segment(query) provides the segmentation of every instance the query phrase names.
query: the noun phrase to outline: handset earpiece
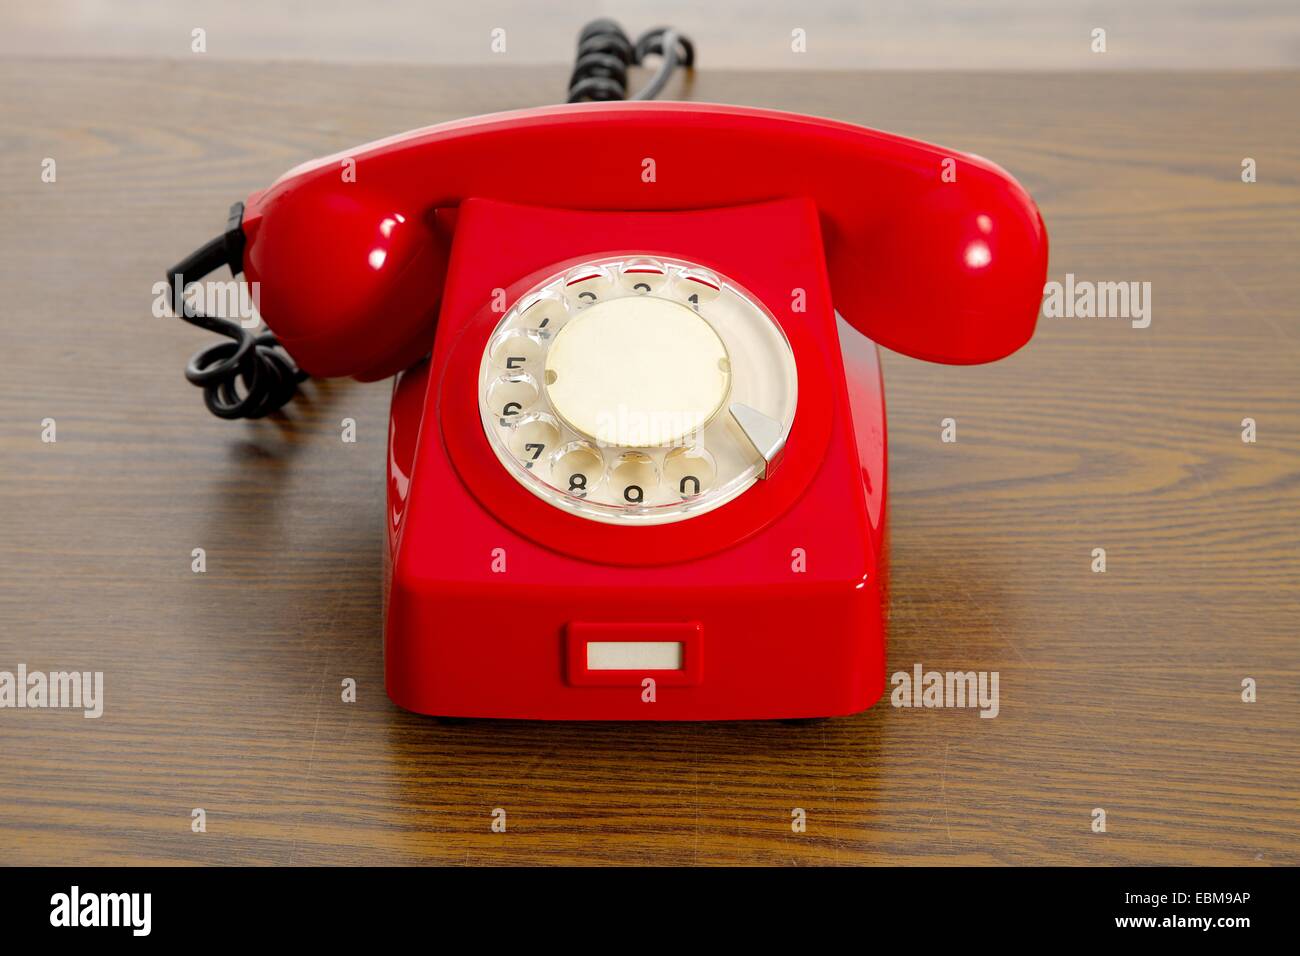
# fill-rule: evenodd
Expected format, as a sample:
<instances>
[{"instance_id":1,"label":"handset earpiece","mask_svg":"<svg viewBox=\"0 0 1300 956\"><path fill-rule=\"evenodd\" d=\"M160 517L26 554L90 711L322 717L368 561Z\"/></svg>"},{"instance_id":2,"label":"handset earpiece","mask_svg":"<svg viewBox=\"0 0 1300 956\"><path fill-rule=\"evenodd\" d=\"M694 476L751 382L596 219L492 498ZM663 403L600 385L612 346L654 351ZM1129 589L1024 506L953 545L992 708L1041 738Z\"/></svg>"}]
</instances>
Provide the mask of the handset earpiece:
<instances>
[{"instance_id":1,"label":"handset earpiece","mask_svg":"<svg viewBox=\"0 0 1300 956\"><path fill-rule=\"evenodd\" d=\"M945 157L958 180L949 183L938 174L888 202L881 215L859 221L840 216L827 223L827 253L837 305L848 322L883 347L920 359L945 364L978 364L999 360L1023 347L1033 335L1046 278L1048 238L1041 216L1029 194L1005 171L977 157L952 153Z\"/></svg>"},{"instance_id":2,"label":"handset earpiece","mask_svg":"<svg viewBox=\"0 0 1300 956\"><path fill-rule=\"evenodd\" d=\"M318 176L262 201L263 193L252 196L244 222L244 270L263 318L303 369L316 377L353 376L366 381L385 378L411 365L430 350L449 251L434 225L435 209L388 194L380 188Z\"/></svg>"}]
</instances>

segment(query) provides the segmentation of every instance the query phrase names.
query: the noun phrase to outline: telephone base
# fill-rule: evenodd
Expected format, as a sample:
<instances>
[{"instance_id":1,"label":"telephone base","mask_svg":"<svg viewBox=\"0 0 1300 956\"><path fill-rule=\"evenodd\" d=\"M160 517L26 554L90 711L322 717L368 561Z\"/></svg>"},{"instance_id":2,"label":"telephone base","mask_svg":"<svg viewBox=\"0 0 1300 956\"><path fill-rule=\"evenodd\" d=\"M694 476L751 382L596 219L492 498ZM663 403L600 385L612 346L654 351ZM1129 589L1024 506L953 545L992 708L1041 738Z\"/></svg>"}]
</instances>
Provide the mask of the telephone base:
<instances>
[{"instance_id":1,"label":"telephone base","mask_svg":"<svg viewBox=\"0 0 1300 956\"><path fill-rule=\"evenodd\" d=\"M385 663L388 694L402 708L437 716L569 720L725 720L818 718L858 713L877 701L885 683L884 409L875 344L840 326L831 303L816 209L805 200L791 199L751 206L669 213L593 213L468 200L458 210L449 274L432 359L400 374L394 390L390 431ZM776 473L717 510L668 525L623 528L570 515L530 494L494 460L478 422L465 422L474 383L471 358L481 354L500 314L484 306L499 288L511 302L540 275L593 254L639 251L698 262L745 285L781 323L799 361L799 404L791 439ZM791 288L804 290L799 309L791 308Z\"/></svg>"}]
</instances>

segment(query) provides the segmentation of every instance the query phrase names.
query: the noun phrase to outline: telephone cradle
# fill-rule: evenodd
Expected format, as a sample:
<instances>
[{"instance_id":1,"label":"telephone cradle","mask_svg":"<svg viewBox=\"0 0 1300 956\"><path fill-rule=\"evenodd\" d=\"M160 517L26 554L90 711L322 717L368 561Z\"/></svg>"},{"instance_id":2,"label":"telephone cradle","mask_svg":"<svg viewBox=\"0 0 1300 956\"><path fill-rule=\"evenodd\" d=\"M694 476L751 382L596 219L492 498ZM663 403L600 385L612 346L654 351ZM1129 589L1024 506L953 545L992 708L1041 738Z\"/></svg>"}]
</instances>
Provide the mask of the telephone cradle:
<instances>
[{"instance_id":1,"label":"telephone cradle","mask_svg":"<svg viewBox=\"0 0 1300 956\"><path fill-rule=\"evenodd\" d=\"M827 717L862 712L884 689L887 609L886 419L877 345L926 361L968 365L1010 355L1033 336L1046 271L1048 236L1033 199L1006 173L986 160L857 126L790 113L706 104L617 101L531 109L432 126L300 166L248 199L224 236L224 252L251 287L269 335L257 349L283 349L306 374L375 380L396 375L388 434L384 633L386 691L398 706L433 716L595 720L705 720Z\"/></svg>"}]
</instances>

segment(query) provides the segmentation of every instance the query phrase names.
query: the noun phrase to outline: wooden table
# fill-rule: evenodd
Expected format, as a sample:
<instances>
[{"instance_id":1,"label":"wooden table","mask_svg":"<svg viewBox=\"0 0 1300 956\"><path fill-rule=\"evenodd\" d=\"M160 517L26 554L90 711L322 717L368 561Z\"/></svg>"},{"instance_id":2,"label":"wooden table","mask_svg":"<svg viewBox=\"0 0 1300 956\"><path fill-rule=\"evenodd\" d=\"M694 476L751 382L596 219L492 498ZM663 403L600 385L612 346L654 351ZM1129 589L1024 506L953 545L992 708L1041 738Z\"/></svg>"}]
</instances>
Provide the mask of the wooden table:
<instances>
[{"instance_id":1,"label":"wooden table","mask_svg":"<svg viewBox=\"0 0 1300 956\"><path fill-rule=\"evenodd\" d=\"M822 113L992 156L1036 195L1052 233L1051 279L1152 282L1152 325L1139 330L1123 319L1045 319L1026 350L990 367L945 368L886 354L892 436L893 615L889 668L999 671L1000 714L890 707L816 725L442 724L397 710L383 694L380 600L387 383L312 382L282 422L229 423L210 418L180 370L206 338L177 320L151 317L152 287L165 267L221 229L226 206L300 161L413 126L557 98L564 70L227 64L180 61L1 61L0 298L0 670L103 670L107 687L103 718L56 710L0 710L0 863L146 863L1300 863L1300 667L1297 663L1300 493L1300 142L1297 74L701 74L689 97ZM355 445L338 440L342 417L359 422ZM1257 160L1259 182L1241 182L1242 158ZM945 417L958 420L957 443L940 442ZM507 833L491 832L493 809L507 810ZM792 809L807 811L807 832L791 832ZM41 182L43 158L56 159L57 182ZM342 703L339 685L353 677L358 701ZM1245 417L1257 421L1258 442L1242 443ZM44 418L56 420L57 443L41 442ZM1092 832L1094 807L1107 810L1107 832ZM196 547L206 549L207 573L190 571ZM206 833L192 833L192 809L206 810ZM1246 677L1258 682L1258 702L1240 699ZM1090 570L1096 547L1106 548L1107 572Z\"/></svg>"}]
</instances>

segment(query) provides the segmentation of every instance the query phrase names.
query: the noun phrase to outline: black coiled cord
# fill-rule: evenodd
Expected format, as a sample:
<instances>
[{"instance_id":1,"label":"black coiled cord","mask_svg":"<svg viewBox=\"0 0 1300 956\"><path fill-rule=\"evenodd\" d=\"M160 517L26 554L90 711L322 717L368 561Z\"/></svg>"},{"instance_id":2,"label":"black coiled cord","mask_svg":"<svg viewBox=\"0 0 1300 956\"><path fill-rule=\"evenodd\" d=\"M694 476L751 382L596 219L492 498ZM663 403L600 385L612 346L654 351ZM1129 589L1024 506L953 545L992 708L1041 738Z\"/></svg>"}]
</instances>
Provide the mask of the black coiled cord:
<instances>
[{"instance_id":1,"label":"black coiled cord","mask_svg":"<svg viewBox=\"0 0 1300 956\"><path fill-rule=\"evenodd\" d=\"M630 66L640 64L648 55L662 56L660 67L647 85L632 96L633 100L651 100L662 91L674 69L679 65L691 70L694 64L694 47L691 41L671 28L660 27L644 32L634 44L618 23L611 19L603 18L589 23L580 31L576 62L570 79L567 102L612 101L627 99L627 71Z\"/></svg>"},{"instance_id":2,"label":"black coiled cord","mask_svg":"<svg viewBox=\"0 0 1300 956\"><path fill-rule=\"evenodd\" d=\"M186 380L203 389L205 405L213 414L223 419L260 418L278 410L296 395L298 384L310 377L297 367L271 332L256 334L235 321L206 315L185 302L185 286L224 266L229 266L233 277L241 273L244 241L241 227L243 204L238 203L232 206L226 233L207 243L168 271L167 280L172 292L172 308L175 315L196 326L219 334L232 340L211 345L197 352L190 360L185 371ZM238 385L242 385L244 395L240 396Z\"/></svg>"}]
</instances>

